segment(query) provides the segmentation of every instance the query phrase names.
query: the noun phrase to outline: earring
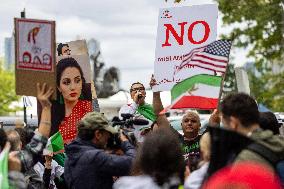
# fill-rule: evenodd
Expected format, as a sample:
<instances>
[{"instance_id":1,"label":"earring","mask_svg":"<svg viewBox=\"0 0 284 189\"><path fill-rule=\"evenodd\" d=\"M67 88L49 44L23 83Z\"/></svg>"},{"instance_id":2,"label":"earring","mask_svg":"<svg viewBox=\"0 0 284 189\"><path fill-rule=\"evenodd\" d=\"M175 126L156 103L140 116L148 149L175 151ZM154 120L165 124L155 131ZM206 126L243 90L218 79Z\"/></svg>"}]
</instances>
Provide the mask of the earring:
<instances>
[{"instance_id":1,"label":"earring","mask_svg":"<svg viewBox=\"0 0 284 189\"><path fill-rule=\"evenodd\" d=\"M59 102L60 104L64 104L64 101L63 96L60 92Z\"/></svg>"},{"instance_id":2,"label":"earring","mask_svg":"<svg viewBox=\"0 0 284 189\"><path fill-rule=\"evenodd\" d=\"M78 98L82 100L84 99L84 98L83 94L81 93L80 97Z\"/></svg>"}]
</instances>

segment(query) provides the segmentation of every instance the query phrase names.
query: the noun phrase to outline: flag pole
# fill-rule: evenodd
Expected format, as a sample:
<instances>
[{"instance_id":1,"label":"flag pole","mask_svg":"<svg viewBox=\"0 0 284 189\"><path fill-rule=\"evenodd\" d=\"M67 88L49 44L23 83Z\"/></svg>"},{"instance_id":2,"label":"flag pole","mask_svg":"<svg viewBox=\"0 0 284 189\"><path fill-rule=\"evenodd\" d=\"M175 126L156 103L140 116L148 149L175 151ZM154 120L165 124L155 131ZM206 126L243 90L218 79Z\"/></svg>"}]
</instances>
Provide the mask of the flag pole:
<instances>
[{"instance_id":1,"label":"flag pole","mask_svg":"<svg viewBox=\"0 0 284 189\"><path fill-rule=\"evenodd\" d=\"M24 117L24 121L26 125L27 123L27 115L26 104L25 100L26 102L25 96L23 96L23 105ZM21 11L21 18L25 18L26 17L25 14L25 7L23 11Z\"/></svg>"},{"instance_id":2,"label":"flag pole","mask_svg":"<svg viewBox=\"0 0 284 189\"><path fill-rule=\"evenodd\" d=\"M220 88L218 101L217 110L220 111L220 106L222 94L224 85L224 83L228 70L228 66L229 68L228 64L230 63L230 52L228 58L228 63L226 67L226 70L223 77L222 78L221 86ZM231 39L231 42L230 51L232 47L232 41Z\"/></svg>"},{"instance_id":3,"label":"flag pole","mask_svg":"<svg viewBox=\"0 0 284 189\"><path fill-rule=\"evenodd\" d=\"M222 78L221 84L220 88L218 101L217 110L219 111L220 110L220 106L222 94L224 85L224 82L227 74L228 68L229 67L227 64L226 69L226 70L223 77ZM229 65L229 60L228 63Z\"/></svg>"}]
</instances>

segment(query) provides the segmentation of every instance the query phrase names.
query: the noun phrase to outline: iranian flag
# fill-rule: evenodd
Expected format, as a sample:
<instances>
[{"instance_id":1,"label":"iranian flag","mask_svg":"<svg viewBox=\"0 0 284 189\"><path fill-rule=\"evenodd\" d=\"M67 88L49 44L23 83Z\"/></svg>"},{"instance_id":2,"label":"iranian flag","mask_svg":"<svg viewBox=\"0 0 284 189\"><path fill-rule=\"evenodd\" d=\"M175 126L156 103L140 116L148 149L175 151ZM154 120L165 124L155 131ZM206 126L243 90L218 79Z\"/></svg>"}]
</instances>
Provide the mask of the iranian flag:
<instances>
[{"instance_id":1,"label":"iranian flag","mask_svg":"<svg viewBox=\"0 0 284 189\"><path fill-rule=\"evenodd\" d=\"M173 109L192 108L197 109L213 109L217 108L220 89L222 81L222 76L218 76L203 74L199 74L201 75L196 75L186 79L174 85L171 91L172 101L172 105L168 108Z\"/></svg>"},{"instance_id":2,"label":"iranian flag","mask_svg":"<svg viewBox=\"0 0 284 189\"><path fill-rule=\"evenodd\" d=\"M51 136L48 141L47 148L50 152L52 152L56 154L57 153L62 153L64 150L64 144L62 136L60 132L58 130L58 132Z\"/></svg>"}]
</instances>

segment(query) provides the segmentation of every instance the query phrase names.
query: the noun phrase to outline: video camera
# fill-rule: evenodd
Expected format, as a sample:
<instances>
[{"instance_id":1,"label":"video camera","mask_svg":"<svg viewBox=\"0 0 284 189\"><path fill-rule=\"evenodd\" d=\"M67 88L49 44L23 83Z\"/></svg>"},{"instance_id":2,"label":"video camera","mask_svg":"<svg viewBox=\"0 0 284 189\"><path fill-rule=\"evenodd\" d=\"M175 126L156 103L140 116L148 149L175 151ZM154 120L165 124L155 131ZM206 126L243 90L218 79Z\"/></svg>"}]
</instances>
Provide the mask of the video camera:
<instances>
[{"instance_id":1,"label":"video camera","mask_svg":"<svg viewBox=\"0 0 284 189\"><path fill-rule=\"evenodd\" d=\"M144 119L140 119L134 118L135 117L131 114L121 114L121 117L124 119L120 120L118 117L114 117L111 122L113 127L117 128L118 132L117 134L111 136L108 141L107 147L113 149L121 148L120 147L121 141L119 138L119 136L121 132L128 138L129 142L135 146L136 146L137 142L137 141L134 135L134 129L133 125L139 125L144 126L149 124L149 121L148 121Z\"/></svg>"}]
</instances>

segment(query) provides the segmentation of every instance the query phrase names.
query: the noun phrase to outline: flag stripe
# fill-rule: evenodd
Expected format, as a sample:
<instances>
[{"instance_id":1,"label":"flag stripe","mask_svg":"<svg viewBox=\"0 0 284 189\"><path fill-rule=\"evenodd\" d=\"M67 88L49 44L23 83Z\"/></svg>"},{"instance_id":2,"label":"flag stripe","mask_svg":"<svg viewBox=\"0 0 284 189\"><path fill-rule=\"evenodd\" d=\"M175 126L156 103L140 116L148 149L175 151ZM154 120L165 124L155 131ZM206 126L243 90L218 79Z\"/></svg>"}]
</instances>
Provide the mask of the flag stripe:
<instances>
[{"instance_id":1,"label":"flag stripe","mask_svg":"<svg viewBox=\"0 0 284 189\"><path fill-rule=\"evenodd\" d=\"M183 63L179 66L177 66L177 70L175 73L175 74L185 67L187 64L192 65L198 66L198 67L206 69L223 73L226 71L226 67L228 62L228 58L224 57L219 58L215 58L216 56L208 54L209 53L198 53L193 56L195 58L183 60ZM195 64L194 64L191 62L199 62ZM225 68L223 69L218 69L218 67L221 68ZM211 65L212 66L207 66L207 65ZM215 67L217 68L214 68Z\"/></svg>"},{"instance_id":2,"label":"flag stripe","mask_svg":"<svg viewBox=\"0 0 284 189\"><path fill-rule=\"evenodd\" d=\"M194 66L205 69L210 70L214 72L219 72L223 74L225 73L226 69L227 68L223 69L225 68L215 68L214 66L206 65L201 65L200 63L196 63L193 62L189 63L188 63L184 65L181 67L176 67L176 71L173 73L176 74L180 71L185 68L191 68L193 67L194 69ZM195 62L197 62L196 60Z\"/></svg>"},{"instance_id":3,"label":"flag stripe","mask_svg":"<svg viewBox=\"0 0 284 189\"><path fill-rule=\"evenodd\" d=\"M182 63L190 61L190 60L193 56L195 58L197 57L195 56L200 57L206 58L213 61L221 62L225 62L224 63L228 62L228 58L226 57L218 56L214 55L204 52L196 52L196 53L189 57L183 57L183 59Z\"/></svg>"},{"instance_id":4,"label":"flag stripe","mask_svg":"<svg viewBox=\"0 0 284 189\"><path fill-rule=\"evenodd\" d=\"M185 67L185 65L194 65L200 68L219 72L223 73L226 71L226 67L229 60L229 56L231 45L231 41L225 40L219 40L211 43L206 46L205 46L191 50L189 53L183 56L183 59L180 65L175 66L176 70L175 69L174 75L178 73L181 69ZM224 69L219 69L219 68L223 68Z\"/></svg>"},{"instance_id":5,"label":"flag stripe","mask_svg":"<svg viewBox=\"0 0 284 189\"><path fill-rule=\"evenodd\" d=\"M219 59L212 57L210 56L212 55L206 55L208 56L204 55L208 53L203 53L201 54L196 54L197 57L201 57L207 59L219 62L227 63L228 61L227 57L225 60Z\"/></svg>"},{"instance_id":6,"label":"flag stripe","mask_svg":"<svg viewBox=\"0 0 284 189\"><path fill-rule=\"evenodd\" d=\"M193 88L195 84L199 84L197 83L204 84L214 86L220 86L222 79L222 78L218 76L214 76L205 74L199 74L201 75L196 75L185 80L177 84L172 88L171 92L172 100L176 99L177 98L181 95L187 92L188 90Z\"/></svg>"},{"instance_id":7,"label":"flag stripe","mask_svg":"<svg viewBox=\"0 0 284 189\"><path fill-rule=\"evenodd\" d=\"M187 54L183 55L186 56L192 56L190 55L196 51L197 52L203 51L202 50L207 46L204 46L202 47L196 48L192 50Z\"/></svg>"},{"instance_id":8,"label":"flag stripe","mask_svg":"<svg viewBox=\"0 0 284 189\"><path fill-rule=\"evenodd\" d=\"M204 66L210 65L216 67L216 69L220 68L224 68L223 69L227 67L223 65L221 65L213 64L213 63L206 61L197 59L193 59L190 61L194 62L198 62L202 64Z\"/></svg>"},{"instance_id":9,"label":"flag stripe","mask_svg":"<svg viewBox=\"0 0 284 189\"><path fill-rule=\"evenodd\" d=\"M201 52L197 54L199 54L205 55L205 56L220 60L223 60L227 62L229 59L228 57L219 56L215 55L205 52Z\"/></svg>"},{"instance_id":10,"label":"flag stripe","mask_svg":"<svg viewBox=\"0 0 284 189\"><path fill-rule=\"evenodd\" d=\"M209 98L217 98L219 97L220 89L220 85L216 86L207 85L207 84L198 83L194 86L199 90L197 90L185 93L184 94L184 95L195 96L205 96Z\"/></svg>"},{"instance_id":11,"label":"flag stripe","mask_svg":"<svg viewBox=\"0 0 284 189\"><path fill-rule=\"evenodd\" d=\"M204 50L204 49L198 50L198 51L193 51L193 53L190 53L190 55L189 56L184 56L183 59L182 63L185 62L191 59L194 56L197 54L202 52L202 50ZM195 49L194 49L195 50Z\"/></svg>"},{"instance_id":12,"label":"flag stripe","mask_svg":"<svg viewBox=\"0 0 284 189\"><path fill-rule=\"evenodd\" d=\"M176 102L172 104L171 109L178 109L187 108L202 109L206 110L207 109L214 109L217 107L218 103L218 98L210 98L198 96L181 96Z\"/></svg>"},{"instance_id":13,"label":"flag stripe","mask_svg":"<svg viewBox=\"0 0 284 189\"><path fill-rule=\"evenodd\" d=\"M58 130L58 132L51 136L50 139L52 150L54 152L56 152L64 149L64 144L62 136L60 132Z\"/></svg>"}]
</instances>

